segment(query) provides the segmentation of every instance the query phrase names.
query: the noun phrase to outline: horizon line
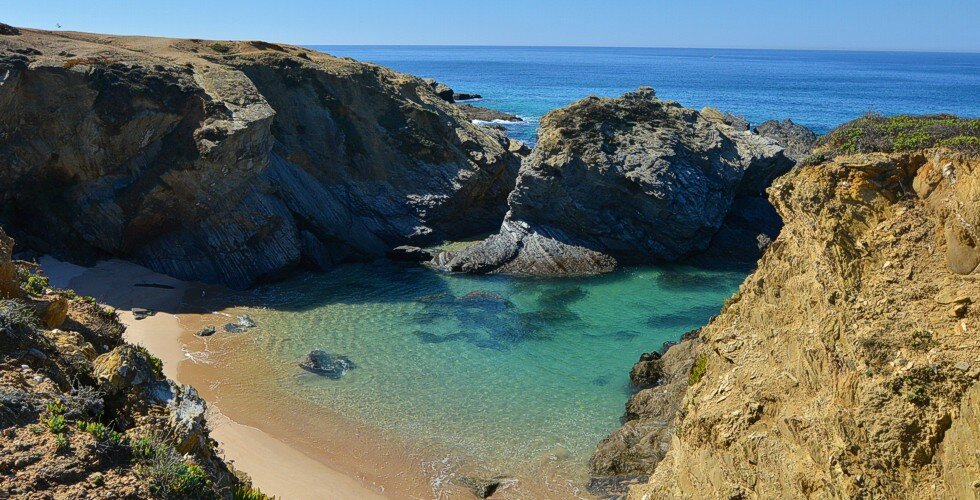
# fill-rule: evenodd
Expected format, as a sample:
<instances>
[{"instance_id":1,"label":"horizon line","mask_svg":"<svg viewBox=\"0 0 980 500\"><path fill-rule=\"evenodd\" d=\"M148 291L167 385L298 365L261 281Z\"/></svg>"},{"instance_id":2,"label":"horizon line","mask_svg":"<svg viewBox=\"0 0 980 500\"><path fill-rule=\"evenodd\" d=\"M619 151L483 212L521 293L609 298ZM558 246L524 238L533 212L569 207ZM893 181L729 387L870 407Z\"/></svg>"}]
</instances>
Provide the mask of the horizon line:
<instances>
[{"instance_id":1,"label":"horizon line","mask_svg":"<svg viewBox=\"0 0 980 500\"><path fill-rule=\"evenodd\" d=\"M772 48L750 47L699 47L665 46L617 45L557 45L537 44L525 45L503 44L437 44L415 43L300 43L284 42L305 47L399 47L441 48L570 48L593 49L659 49L682 50L720 50L810 52L843 52L866 53L915 53L980 55L980 50L945 50L923 49L867 49L819 48Z\"/></svg>"}]
</instances>

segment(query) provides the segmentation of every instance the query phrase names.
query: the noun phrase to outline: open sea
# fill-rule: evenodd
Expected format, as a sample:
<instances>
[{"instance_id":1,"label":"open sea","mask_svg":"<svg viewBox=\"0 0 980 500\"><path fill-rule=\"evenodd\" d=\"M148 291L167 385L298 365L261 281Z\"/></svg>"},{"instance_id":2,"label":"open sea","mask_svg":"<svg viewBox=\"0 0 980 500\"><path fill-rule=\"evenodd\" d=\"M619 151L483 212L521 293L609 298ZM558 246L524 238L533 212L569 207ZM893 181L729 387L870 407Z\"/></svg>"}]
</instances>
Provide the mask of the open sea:
<instances>
[{"instance_id":1,"label":"open sea","mask_svg":"<svg viewBox=\"0 0 980 500\"><path fill-rule=\"evenodd\" d=\"M233 339L236 345L215 361L214 383L247 386L255 404L321 409L418 445L419 455L490 476L503 475L533 481L544 473L581 491L586 481L588 460L598 441L617 428L630 392L627 373L639 356L704 324L737 288L749 270L712 271L678 266L623 269L600 277L569 279L529 279L444 275L430 270L380 261L372 264L354 264L253 290L241 302L258 305L248 310L259 326ZM528 122L508 128L512 135L532 143L539 118L549 111L591 94L614 96L642 85L653 86L661 98L674 99L689 107L711 106L747 117L752 123L789 117L821 133L871 110L886 114L947 112L967 116L980 116L980 54L878 53L655 49L436 47L315 47L326 52L381 64L405 72L438 79L459 91L483 94L481 105L521 115ZM337 380L301 371L296 361L315 348L349 357L357 366ZM261 385L251 378L250 362L268 366L269 379Z\"/></svg>"},{"instance_id":2,"label":"open sea","mask_svg":"<svg viewBox=\"0 0 980 500\"><path fill-rule=\"evenodd\" d=\"M510 127L514 137L533 143L538 119L549 111L590 95L616 96L645 84L654 88L660 98L676 100L685 106L699 109L706 105L746 117L753 125L769 119L791 118L821 134L870 110L885 114L919 114L946 113L974 117L980 116L980 54L959 53L861 52L762 50L549 47L338 46L310 46L316 50L379 64L399 71L436 79L461 92L482 94L485 99L477 104L526 117L527 124Z\"/></svg>"}]
</instances>

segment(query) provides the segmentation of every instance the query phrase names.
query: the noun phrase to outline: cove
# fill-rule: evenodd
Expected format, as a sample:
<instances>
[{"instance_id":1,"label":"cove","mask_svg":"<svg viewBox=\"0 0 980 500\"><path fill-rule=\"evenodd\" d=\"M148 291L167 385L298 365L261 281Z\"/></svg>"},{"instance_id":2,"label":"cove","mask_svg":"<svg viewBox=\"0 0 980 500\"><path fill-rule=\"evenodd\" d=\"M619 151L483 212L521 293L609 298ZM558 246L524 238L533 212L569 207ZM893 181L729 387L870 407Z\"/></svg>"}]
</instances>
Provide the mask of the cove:
<instances>
[{"instance_id":1,"label":"cove","mask_svg":"<svg viewBox=\"0 0 980 500\"><path fill-rule=\"evenodd\" d=\"M543 467L558 471L556 477L584 485L589 459L597 443L617 427L629 394L628 373L638 356L707 323L746 276L747 269L709 270L680 266L627 268L602 276L556 279L454 275L382 261L344 265L325 273L304 275L237 295L238 303L257 305L244 309L259 325L241 334L222 333L225 343L208 355L219 383L245 385L252 405L318 407L416 445L426 459L478 470L484 474L530 477ZM337 380L301 370L298 360L314 349L349 357L357 366ZM263 364L262 381L248 375L257 362Z\"/></svg>"}]
</instances>

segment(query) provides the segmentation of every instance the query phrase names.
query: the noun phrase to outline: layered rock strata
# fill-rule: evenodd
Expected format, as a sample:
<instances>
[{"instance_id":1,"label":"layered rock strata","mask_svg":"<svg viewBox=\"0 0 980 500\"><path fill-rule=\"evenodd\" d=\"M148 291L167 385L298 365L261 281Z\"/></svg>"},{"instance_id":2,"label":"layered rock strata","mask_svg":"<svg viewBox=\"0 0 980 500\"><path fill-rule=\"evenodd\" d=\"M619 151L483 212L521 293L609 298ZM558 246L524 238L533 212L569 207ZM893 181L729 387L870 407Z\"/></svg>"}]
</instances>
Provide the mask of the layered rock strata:
<instances>
[{"instance_id":1,"label":"layered rock strata","mask_svg":"<svg viewBox=\"0 0 980 500\"><path fill-rule=\"evenodd\" d=\"M326 267L341 261L374 258L401 244L421 245L483 233L499 225L519 167L519 148L500 132L473 125L457 106L442 100L423 80L381 68L296 47L259 42L226 42L109 36L21 29L0 34L0 196L4 224L24 245L81 263L108 256L125 258L176 277L243 287L304 261Z\"/></svg>"}]
</instances>

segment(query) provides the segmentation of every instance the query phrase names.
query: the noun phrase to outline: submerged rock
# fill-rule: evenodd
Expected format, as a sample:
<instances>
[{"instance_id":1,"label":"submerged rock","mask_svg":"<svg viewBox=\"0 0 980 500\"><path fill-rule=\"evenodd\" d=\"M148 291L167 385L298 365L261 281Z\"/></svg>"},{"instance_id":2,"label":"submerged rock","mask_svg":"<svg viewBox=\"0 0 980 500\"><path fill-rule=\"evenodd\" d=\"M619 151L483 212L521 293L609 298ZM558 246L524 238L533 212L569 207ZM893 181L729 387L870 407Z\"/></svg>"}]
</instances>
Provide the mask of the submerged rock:
<instances>
[{"instance_id":1,"label":"submerged rock","mask_svg":"<svg viewBox=\"0 0 980 500\"><path fill-rule=\"evenodd\" d=\"M491 478L484 478L469 476L462 476L459 480L460 483L466 486L479 498L483 499L491 497L496 492L500 489L518 483L517 479L503 476L499 476Z\"/></svg>"},{"instance_id":2,"label":"submerged rock","mask_svg":"<svg viewBox=\"0 0 980 500\"><path fill-rule=\"evenodd\" d=\"M236 324L241 327L246 329L251 328L257 326L256 324L249 315L238 315Z\"/></svg>"},{"instance_id":3,"label":"submerged rock","mask_svg":"<svg viewBox=\"0 0 980 500\"><path fill-rule=\"evenodd\" d=\"M313 350L299 362L299 366L309 372L335 379L339 379L343 374L352 369L356 368L356 365L348 356L332 354L322 350Z\"/></svg>"},{"instance_id":4,"label":"submerged rock","mask_svg":"<svg viewBox=\"0 0 980 500\"><path fill-rule=\"evenodd\" d=\"M226 332L233 333L243 333L247 329L235 323L226 323L223 328Z\"/></svg>"},{"instance_id":5,"label":"submerged rock","mask_svg":"<svg viewBox=\"0 0 980 500\"><path fill-rule=\"evenodd\" d=\"M195 335L202 337L213 336L216 332L216 327L212 326L206 326L198 331Z\"/></svg>"},{"instance_id":6,"label":"submerged rock","mask_svg":"<svg viewBox=\"0 0 980 500\"><path fill-rule=\"evenodd\" d=\"M453 272L559 275L591 274L610 271L621 263L644 263L680 260L706 250L723 223L737 197L760 196L773 179L789 170L794 164L774 141L708 119L672 101L658 100L651 88L644 88L615 99L591 97L550 113L542 119L538 144L523 164L514 191L509 198L509 212L498 233L479 243L459 251L440 254L437 265Z\"/></svg>"}]
</instances>

